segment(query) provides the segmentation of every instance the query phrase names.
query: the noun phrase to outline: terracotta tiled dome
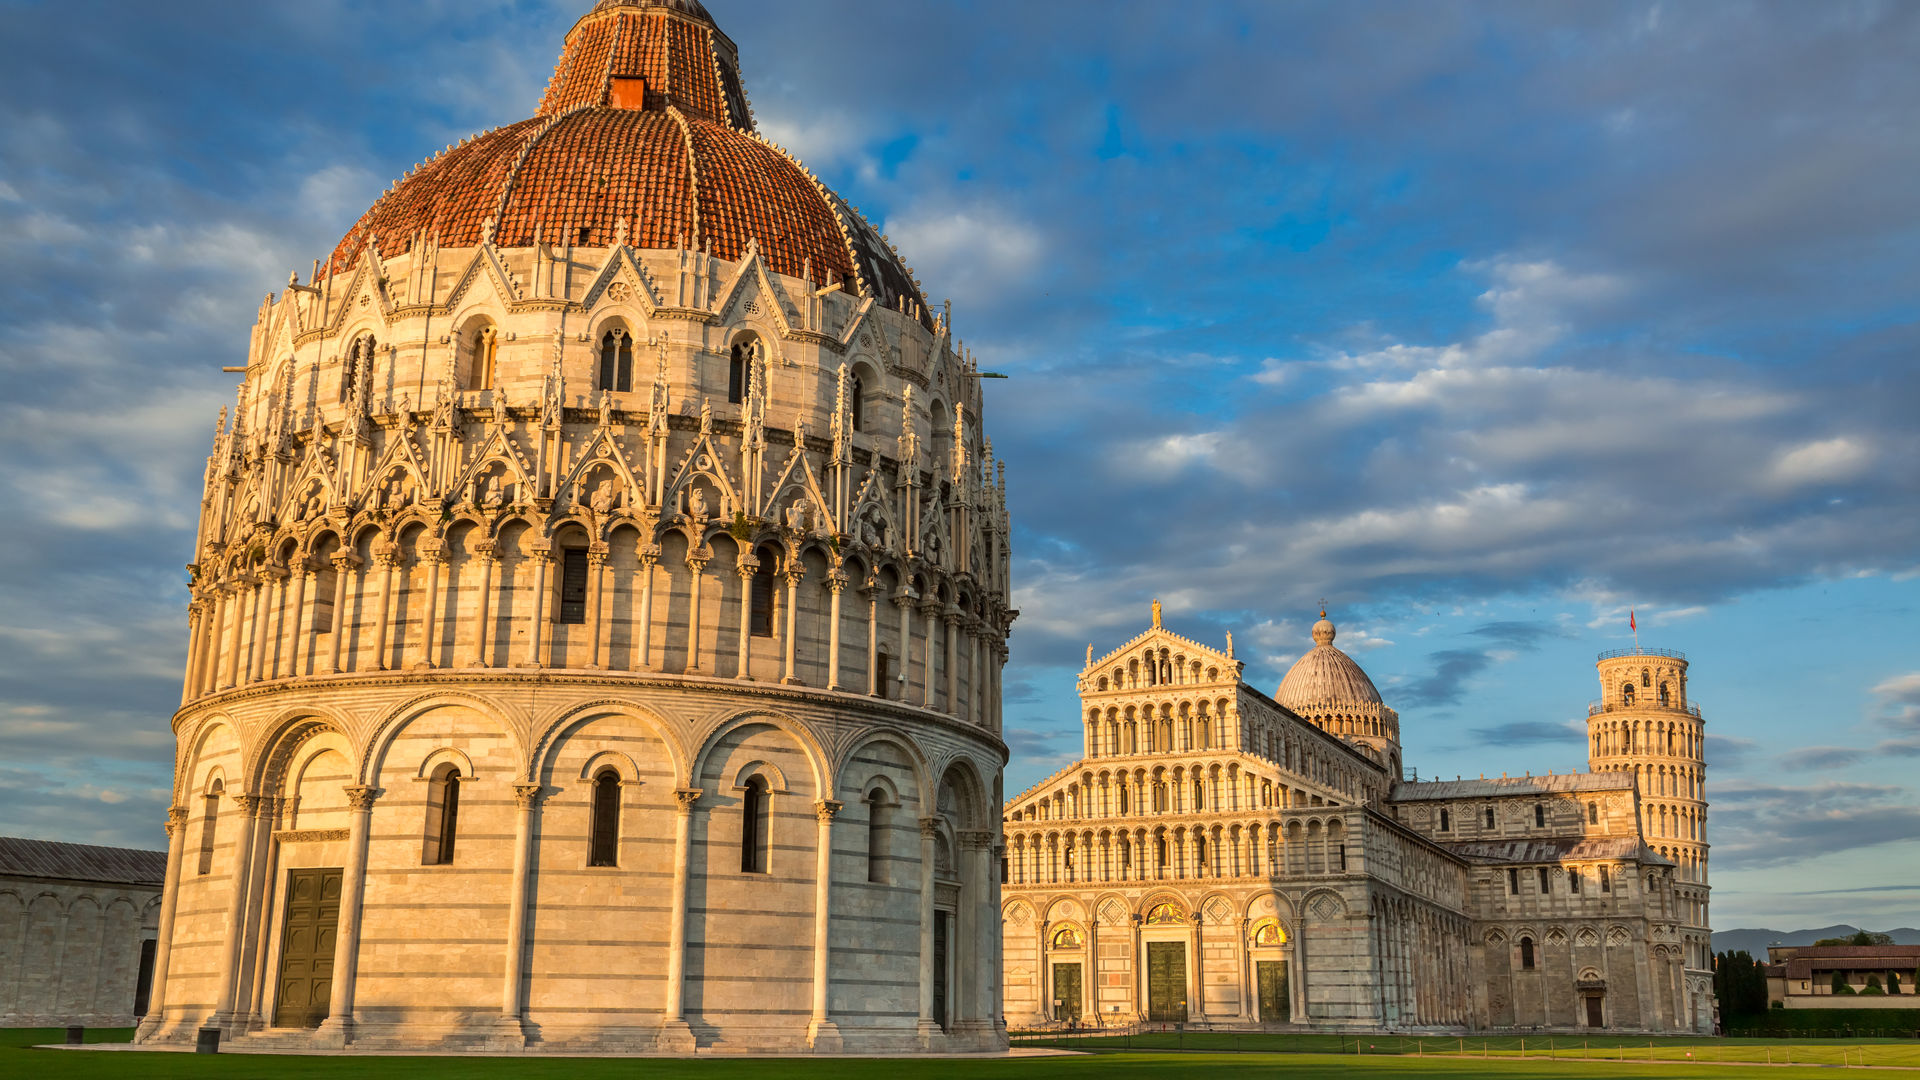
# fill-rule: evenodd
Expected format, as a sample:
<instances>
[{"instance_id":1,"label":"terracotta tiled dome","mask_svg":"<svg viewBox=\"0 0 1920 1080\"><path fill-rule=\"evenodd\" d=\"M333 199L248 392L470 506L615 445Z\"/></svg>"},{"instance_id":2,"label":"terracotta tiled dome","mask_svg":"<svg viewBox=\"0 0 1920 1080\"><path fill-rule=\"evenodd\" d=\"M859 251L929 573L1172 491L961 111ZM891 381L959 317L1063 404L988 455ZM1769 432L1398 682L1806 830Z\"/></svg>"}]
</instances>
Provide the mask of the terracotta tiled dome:
<instances>
[{"instance_id":1,"label":"terracotta tiled dome","mask_svg":"<svg viewBox=\"0 0 1920 1080\"><path fill-rule=\"evenodd\" d=\"M1300 715L1307 716L1346 706L1379 706L1382 702L1381 695L1363 670L1353 659L1332 644L1337 632L1323 614L1322 619L1312 628L1316 645L1297 661L1283 679L1275 695L1275 701Z\"/></svg>"},{"instance_id":2,"label":"terracotta tiled dome","mask_svg":"<svg viewBox=\"0 0 1920 1080\"><path fill-rule=\"evenodd\" d=\"M474 246L488 234L502 247L557 245L608 246L623 234L637 248L709 247L721 259L738 260L752 240L776 272L821 283L849 280L890 308L910 297L924 313L927 306L908 269L874 228L788 154L757 136L738 72L736 49L697 0L602 0L569 31L555 73L535 116L467 140L414 170L381 197L336 248L330 265L344 271L371 241L383 255L404 251L429 238L446 247Z\"/></svg>"}]
</instances>

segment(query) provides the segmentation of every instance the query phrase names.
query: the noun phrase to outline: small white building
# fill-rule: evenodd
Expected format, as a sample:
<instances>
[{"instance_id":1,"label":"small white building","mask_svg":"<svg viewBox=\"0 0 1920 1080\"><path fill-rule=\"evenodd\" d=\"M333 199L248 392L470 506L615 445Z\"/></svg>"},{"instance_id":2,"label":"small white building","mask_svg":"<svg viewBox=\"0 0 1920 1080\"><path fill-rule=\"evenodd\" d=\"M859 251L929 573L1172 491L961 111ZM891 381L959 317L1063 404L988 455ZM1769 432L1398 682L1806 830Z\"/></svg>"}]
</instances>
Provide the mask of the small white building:
<instances>
[{"instance_id":1,"label":"small white building","mask_svg":"<svg viewBox=\"0 0 1920 1080\"><path fill-rule=\"evenodd\" d=\"M127 1027L147 1011L166 853L15 838L0 838L0 1027L86 1026Z\"/></svg>"}]
</instances>

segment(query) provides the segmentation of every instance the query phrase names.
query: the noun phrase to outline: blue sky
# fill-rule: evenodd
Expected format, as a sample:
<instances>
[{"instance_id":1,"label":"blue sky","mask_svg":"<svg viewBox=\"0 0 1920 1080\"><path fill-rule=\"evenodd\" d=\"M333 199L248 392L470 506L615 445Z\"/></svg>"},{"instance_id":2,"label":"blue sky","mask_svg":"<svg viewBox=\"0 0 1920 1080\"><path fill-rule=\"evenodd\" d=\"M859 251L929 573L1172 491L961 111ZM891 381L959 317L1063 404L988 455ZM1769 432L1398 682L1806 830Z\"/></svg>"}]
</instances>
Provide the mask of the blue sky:
<instances>
[{"instance_id":1,"label":"blue sky","mask_svg":"<svg viewBox=\"0 0 1920 1080\"><path fill-rule=\"evenodd\" d=\"M1716 924L1920 926L1920 373L1920 7L1887 3L1291 4L710 2L736 42L761 126L879 221L936 297L953 297L959 336L1011 381L990 386L988 423L1012 483L1019 594L1007 709L1014 792L1068 760L1078 747L1071 679L1088 642L1107 650L1141 629L1154 596L1177 631L1215 642L1232 630L1255 683L1272 690L1326 596L1347 645L1402 714L1408 761L1422 776L1576 769L1595 651L1627 645L1626 611L1639 611L1643 644L1686 650L1710 728ZM0 36L16 44L0 77L0 377L0 833L158 846L184 641L183 574L205 449L260 298L323 254L391 179L447 142L530 114L581 1L0 2Z\"/></svg>"}]
</instances>

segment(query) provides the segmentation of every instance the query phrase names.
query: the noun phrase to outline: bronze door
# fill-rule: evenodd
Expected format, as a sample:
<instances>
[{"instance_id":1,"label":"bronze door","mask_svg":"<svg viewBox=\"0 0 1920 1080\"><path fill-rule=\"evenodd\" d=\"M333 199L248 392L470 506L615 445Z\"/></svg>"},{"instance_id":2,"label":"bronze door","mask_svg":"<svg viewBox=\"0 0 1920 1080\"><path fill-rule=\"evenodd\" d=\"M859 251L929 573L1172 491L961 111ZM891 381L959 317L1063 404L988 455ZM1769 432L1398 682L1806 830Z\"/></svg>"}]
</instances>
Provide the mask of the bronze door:
<instances>
[{"instance_id":1,"label":"bronze door","mask_svg":"<svg viewBox=\"0 0 1920 1080\"><path fill-rule=\"evenodd\" d=\"M1287 1023L1290 1018L1290 1000L1288 982L1288 969L1286 961L1256 961L1256 969L1259 1015L1260 1021L1268 1023Z\"/></svg>"},{"instance_id":2,"label":"bronze door","mask_svg":"<svg viewBox=\"0 0 1920 1080\"><path fill-rule=\"evenodd\" d=\"M1153 1022L1186 1022L1188 1012L1184 942L1149 942L1146 946L1148 969L1148 1019Z\"/></svg>"},{"instance_id":3,"label":"bronze door","mask_svg":"<svg viewBox=\"0 0 1920 1080\"><path fill-rule=\"evenodd\" d=\"M1054 1021L1077 1022L1082 1018L1083 989L1080 963L1055 963L1052 968L1053 976Z\"/></svg>"},{"instance_id":4,"label":"bronze door","mask_svg":"<svg viewBox=\"0 0 1920 1080\"><path fill-rule=\"evenodd\" d=\"M342 889L341 869L312 869L289 871L276 1003L273 1024L277 1027L318 1027L329 1015L335 949Z\"/></svg>"}]
</instances>

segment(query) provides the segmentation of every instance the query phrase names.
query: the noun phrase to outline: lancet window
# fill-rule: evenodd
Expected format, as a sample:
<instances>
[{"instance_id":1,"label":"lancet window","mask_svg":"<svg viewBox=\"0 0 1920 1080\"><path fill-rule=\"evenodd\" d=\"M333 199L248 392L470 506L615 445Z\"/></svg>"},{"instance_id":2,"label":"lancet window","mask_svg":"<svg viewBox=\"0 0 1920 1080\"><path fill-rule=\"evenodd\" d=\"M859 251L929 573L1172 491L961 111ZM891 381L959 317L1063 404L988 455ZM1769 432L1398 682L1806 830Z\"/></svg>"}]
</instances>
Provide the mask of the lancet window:
<instances>
[{"instance_id":1,"label":"lancet window","mask_svg":"<svg viewBox=\"0 0 1920 1080\"><path fill-rule=\"evenodd\" d=\"M613 867L618 865L618 853L621 779L615 770L608 768L601 771L595 776L592 787L589 867Z\"/></svg>"},{"instance_id":2,"label":"lancet window","mask_svg":"<svg viewBox=\"0 0 1920 1080\"><path fill-rule=\"evenodd\" d=\"M743 873L767 873L767 853L770 818L770 800L767 782L761 776L754 776L747 781L742 794L741 869Z\"/></svg>"},{"instance_id":3,"label":"lancet window","mask_svg":"<svg viewBox=\"0 0 1920 1080\"><path fill-rule=\"evenodd\" d=\"M449 865L453 864L458 817L460 770L450 763L441 765L434 770L429 782L423 865Z\"/></svg>"},{"instance_id":4,"label":"lancet window","mask_svg":"<svg viewBox=\"0 0 1920 1080\"><path fill-rule=\"evenodd\" d=\"M633 350L631 338L623 329L612 329L602 337L596 388L603 391L628 392L632 390Z\"/></svg>"}]
</instances>

